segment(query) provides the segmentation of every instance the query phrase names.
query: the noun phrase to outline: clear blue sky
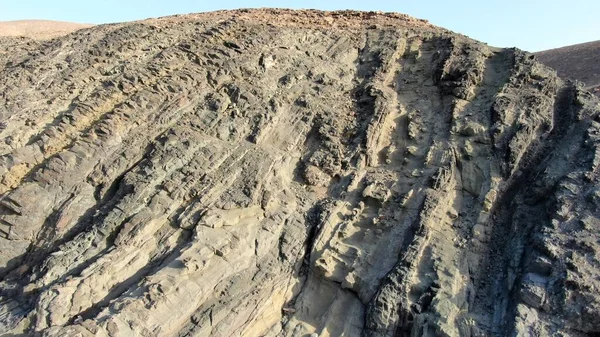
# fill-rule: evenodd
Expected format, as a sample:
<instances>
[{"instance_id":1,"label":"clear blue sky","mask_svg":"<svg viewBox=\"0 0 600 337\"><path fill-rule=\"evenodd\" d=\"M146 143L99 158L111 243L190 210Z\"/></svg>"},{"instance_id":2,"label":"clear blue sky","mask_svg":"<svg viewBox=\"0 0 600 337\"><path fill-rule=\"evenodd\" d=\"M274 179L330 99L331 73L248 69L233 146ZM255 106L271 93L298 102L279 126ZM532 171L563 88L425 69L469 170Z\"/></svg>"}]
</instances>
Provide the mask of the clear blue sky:
<instances>
[{"instance_id":1,"label":"clear blue sky","mask_svg":"<svg viewBox=\"0 0 600 337\"><path fill-rule=\"evenodd\" d=\"M573 0L569 1L549 0L433 0L426 1L379 0L323 0L317 1L305 0L279 1L257 0L240 1L226 0L206 1L190 0L15 0L0 0L0 21L27 19L42 19L91 23L102 23L126 21L177 14L239 8L264 7L312 8L327 10L344 9L395 11L428 20L432 23L469 36L494 46L507 47L515 46L530 51L535 51L595 40L600 40L600 0Z\"/></svg>"}]
</instances>

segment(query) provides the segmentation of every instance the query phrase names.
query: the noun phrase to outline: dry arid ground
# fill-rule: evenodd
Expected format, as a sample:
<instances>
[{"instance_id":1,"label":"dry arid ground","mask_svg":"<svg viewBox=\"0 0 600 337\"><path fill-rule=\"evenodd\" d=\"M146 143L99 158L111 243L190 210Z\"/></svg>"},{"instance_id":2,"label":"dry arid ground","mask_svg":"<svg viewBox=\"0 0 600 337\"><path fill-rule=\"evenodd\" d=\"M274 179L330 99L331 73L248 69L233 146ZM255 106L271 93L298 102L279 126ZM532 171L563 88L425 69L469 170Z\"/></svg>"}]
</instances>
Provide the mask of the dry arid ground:
<instances>
[{"instance_id":1,"label":"dry arid ground","mask_svg":"<svg viewBox=\"0 0 600 337\"><path fill-rule=\"evenodd\" d=\"M600 106L599 99L537 61L532 54L512 48L495 48L403 14L347 11L335 12L266 9L213 12L91 27L52 40L0 37L0 331L10 336L163 336L244 337L565 336L586 337L600 334Z\"/></svg>"},{"instance_id":2,"label":"dry arid ground","mask_svg":"<svg viewBox=\"0 0 600 337\"><path fill-rule=\"evenodd\" d=\"M571 79L584 82L587 89L600 96L600 41L579 44L535 53L539 61L557 70L559 76L565 79Z\"/></svg>"},{"instance_id":3,"label":"dry arid ground","mask_svg":"<svg viewBox=\"0 0 600 337\"><path fill-rule=\"evenodd\" d=\"M75 23L43 20L19 20L17 21L0 21L0 36L9 37L26 37L39 40L43 40L62 36L82 28L90 27L93 25Z\"/></svg>"}]
</instances>

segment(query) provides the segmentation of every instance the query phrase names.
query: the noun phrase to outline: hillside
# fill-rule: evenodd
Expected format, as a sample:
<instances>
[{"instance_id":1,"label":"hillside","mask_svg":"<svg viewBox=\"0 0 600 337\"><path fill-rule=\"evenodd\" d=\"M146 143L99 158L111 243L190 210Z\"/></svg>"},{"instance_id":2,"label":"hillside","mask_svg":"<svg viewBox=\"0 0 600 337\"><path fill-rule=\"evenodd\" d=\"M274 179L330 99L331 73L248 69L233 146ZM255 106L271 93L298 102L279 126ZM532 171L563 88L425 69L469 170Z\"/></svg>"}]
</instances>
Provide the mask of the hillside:
<instances>
[{"instance_id":1,"label":"hillside","mask_svg":"<svg viewBox=\"0 0 600 337\"><path fill-rule=\"evenodd\" d=\"M496 48L401 14L345 11L331 12L264 9L214 12L92 27L47 42L0 37L0 216L0 331L13 335L74 336L528 336L535 335L592 336L600 333L600 156L599 99L563 79L521 50Z\"/></svg>"},{"instance_id":2,"label":"hillside","mask_svg":"<svg viewBox=\"0 0 600 337\"><path fill-rule=\"evenodd\" d=\"M585 83L585 88L600 96L600 41L591 42L580 44L539 52L535 54L539 61L557 70L559 76L565 79L571 79L581 81Z\"/></svg>"},{"instance_id":3,"label":"hillside","mask_svg":"<svg viewBox=\"0 0 600 337\"><path fill-rule=\"evenodd\" d=\"M26 37L39 40L45 40L66 35L79 29L91 27L92 25L65 22L42 20L20 20L16 21L0 21L0 37Z\"/></svg>"}]
</instances>

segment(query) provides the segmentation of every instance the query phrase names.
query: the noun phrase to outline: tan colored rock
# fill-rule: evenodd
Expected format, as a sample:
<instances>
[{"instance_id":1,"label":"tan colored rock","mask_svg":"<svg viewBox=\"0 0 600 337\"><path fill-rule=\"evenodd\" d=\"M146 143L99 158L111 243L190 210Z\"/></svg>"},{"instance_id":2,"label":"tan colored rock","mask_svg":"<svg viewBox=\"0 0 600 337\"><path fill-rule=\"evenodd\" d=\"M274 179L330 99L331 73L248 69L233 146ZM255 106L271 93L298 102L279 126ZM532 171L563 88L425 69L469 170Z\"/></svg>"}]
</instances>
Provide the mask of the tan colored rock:
<instances>
[{"instance_id":1,"label":"tan colored rock","mask_svg":"<svg viewBox=\"0 0 600 337\"><path fill-rule=\"evenodd\" d=\"M572 83L565 82L522 50L494 48L402 14L352 11L330 12L263 9L204 13L93 27L48 42L0 37L0 329L1 333L50 336L267 336L272 337L553 335L586 336L600 333L598 200L599 100Z\"/></svg>"}]
</instances>

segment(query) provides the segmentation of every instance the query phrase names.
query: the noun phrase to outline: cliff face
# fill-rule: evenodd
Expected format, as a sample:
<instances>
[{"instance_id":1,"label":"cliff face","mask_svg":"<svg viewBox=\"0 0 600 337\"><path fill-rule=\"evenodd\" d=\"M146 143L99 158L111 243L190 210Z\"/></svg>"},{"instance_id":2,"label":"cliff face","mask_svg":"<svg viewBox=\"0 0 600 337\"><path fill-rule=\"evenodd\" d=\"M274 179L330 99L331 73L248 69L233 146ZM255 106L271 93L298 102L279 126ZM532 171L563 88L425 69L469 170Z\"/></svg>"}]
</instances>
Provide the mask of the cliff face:
<instances>
[{"instance_id":1,"label":"cliff face","mask_svg":"<svg viewBox=\"0 0 600 337\"><path fill-rule=\"evenodd\" d=\"M0 149L0 331L51 336L472 336L556 335L585 336L600 333L600 183L600 107L596 97L560 79L526 53L512 49L497 49L402 15L381 13L256 10L202 14L93 27L47 42L0 38L0 114L2 125Z\"/></svg>"}]
</instances>

